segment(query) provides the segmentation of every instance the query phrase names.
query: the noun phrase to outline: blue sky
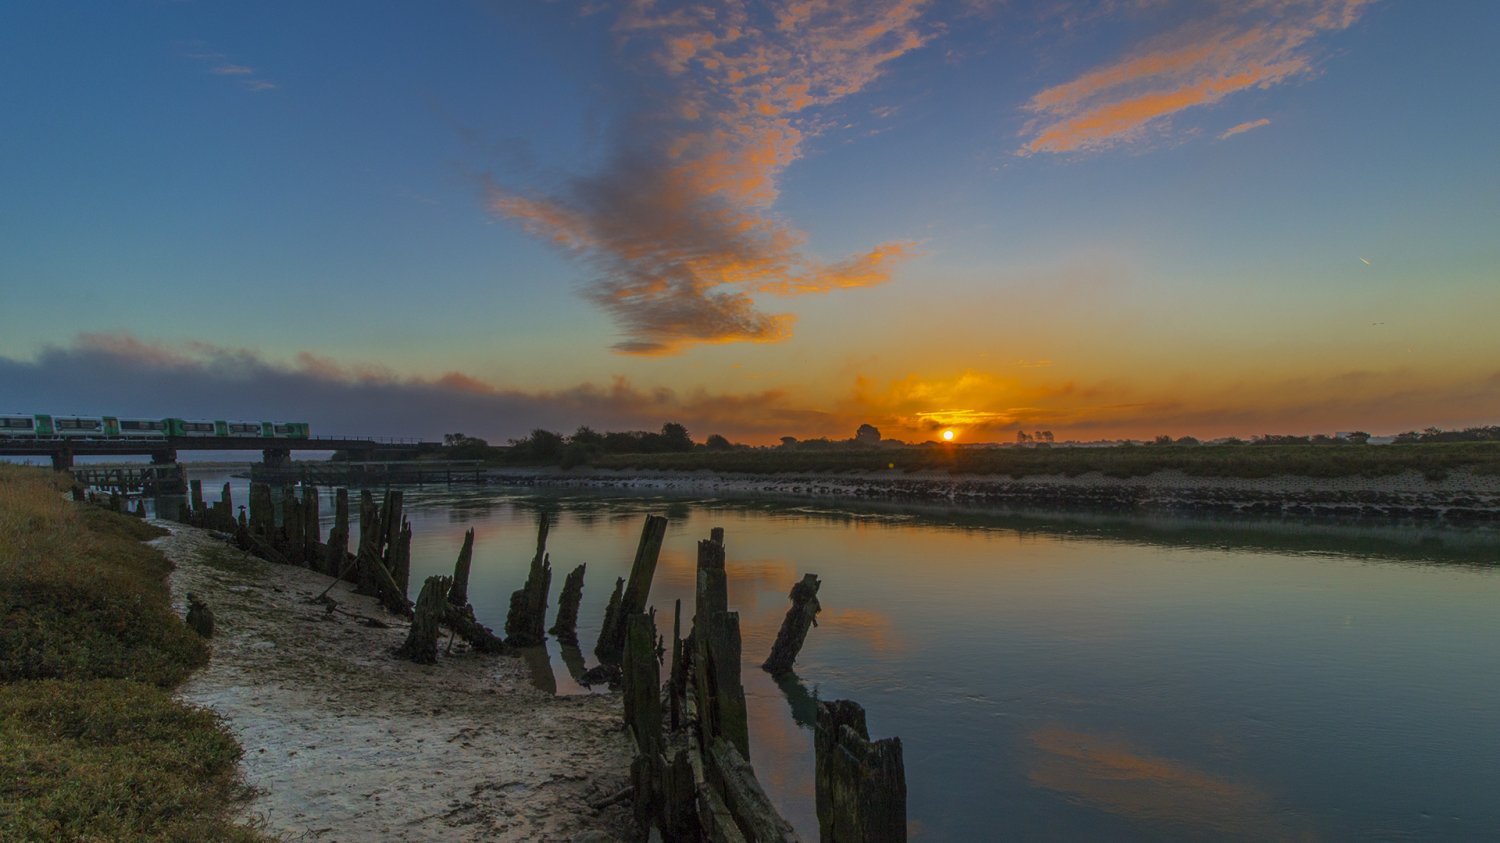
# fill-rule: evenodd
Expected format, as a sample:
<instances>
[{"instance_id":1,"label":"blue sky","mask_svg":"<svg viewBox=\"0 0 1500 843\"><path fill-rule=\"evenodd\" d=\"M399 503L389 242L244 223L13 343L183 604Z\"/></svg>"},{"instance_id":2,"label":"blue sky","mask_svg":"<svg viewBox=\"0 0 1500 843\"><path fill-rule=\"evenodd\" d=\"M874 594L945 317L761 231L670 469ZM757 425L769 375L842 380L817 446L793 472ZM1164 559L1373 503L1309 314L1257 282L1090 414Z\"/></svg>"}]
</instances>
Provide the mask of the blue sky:
<instances>
[{"instance_id":1,"label":"blue sky","mask_svg":"<svg viewBox=\"0 0 1500 843\"><path fill-rule=\"evenodd\" d=\"M185 371L243 384L263 373L321 379L332 388L417 388L433 423L477 394L497 403L472 432L500 439L545 425L650 426L680 418L700 437L848 436L862 420L907 439L956 424L967 439L1013 439L1013 430L1047 426L1066 437L1301 432L1493 423L1500 408L1500 343L1490 326L1500 308L1495 98L1500 62L1490 43L1500 8L1488 2L1107 2L1068 4L817 1L760 4L580 3L29 3L0 9L0 186L0 373L0 392L15 411L114 412L50 367L106 355L149 405L130 412L224 417L221 405L170 389ZM346 428L366 420L302 397L265 410Z\"/></svg>"}]
</instances>

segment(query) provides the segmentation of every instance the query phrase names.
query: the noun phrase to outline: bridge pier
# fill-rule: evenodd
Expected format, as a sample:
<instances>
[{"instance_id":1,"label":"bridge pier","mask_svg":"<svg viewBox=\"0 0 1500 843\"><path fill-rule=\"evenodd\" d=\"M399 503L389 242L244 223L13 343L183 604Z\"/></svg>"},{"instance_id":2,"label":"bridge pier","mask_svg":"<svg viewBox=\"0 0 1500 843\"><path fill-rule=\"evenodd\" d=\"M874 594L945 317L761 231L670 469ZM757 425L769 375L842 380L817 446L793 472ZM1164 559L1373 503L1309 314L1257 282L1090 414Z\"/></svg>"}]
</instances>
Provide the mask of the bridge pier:
<instances>
[{"instance_id":1,"label":"bridge pier","mask_svg":"<svg viewBox=\"0 0 1500 843\"><path fill-rule=\"evenodd\" d=\"M74 463L72 450L68 448L64 448L50 452L52 466L55 471L68 471L73 467Z\"/></svg>"},{"instance_id":2,"label":"bridge pier","mask_svg":"<svg viewBox=\"0 0 1500 843\"><path fill-rule=\"evenodd\" d=\"M166 448L168 449L155 451L151 453L151 460L153 464L160 465L165 465L172 464L177 462L177 453L176 448Z\"/></svg>"},{"instance_id":3,"label":"bridge pier","mask_svg":"<svg viewBox=\"0 0 1500 843\"><path fill-rule=\"evenodd\" d=\"M268 467L278 468L288 466L291 461L291 450L282 448L271 448L262 450L264 464Z\"/></svg>"}]
</instances>

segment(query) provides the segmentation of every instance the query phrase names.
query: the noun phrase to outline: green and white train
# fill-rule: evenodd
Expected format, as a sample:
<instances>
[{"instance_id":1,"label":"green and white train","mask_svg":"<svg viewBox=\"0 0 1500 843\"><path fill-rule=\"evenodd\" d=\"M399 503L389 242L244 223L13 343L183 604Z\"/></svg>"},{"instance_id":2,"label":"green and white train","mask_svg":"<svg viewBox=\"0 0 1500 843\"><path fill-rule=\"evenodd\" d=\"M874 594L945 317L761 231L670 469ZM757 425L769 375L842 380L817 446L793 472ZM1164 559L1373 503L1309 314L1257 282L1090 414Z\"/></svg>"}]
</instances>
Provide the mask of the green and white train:
<instances>
[{"instance_id":1,"label":"green and white train","mask_svg":"<svg viewBox=\"0 0 1500 843\"><path fill-rule=\"evenodd\" d=\"M190 420L179 418L125 418L114 416L87 416L36 414L29 415L0 415L0 438L53 439L164 439L170 437L237 437L307 439L310 435L310 425L305 422Z\"/></svg>"}]
</instances>

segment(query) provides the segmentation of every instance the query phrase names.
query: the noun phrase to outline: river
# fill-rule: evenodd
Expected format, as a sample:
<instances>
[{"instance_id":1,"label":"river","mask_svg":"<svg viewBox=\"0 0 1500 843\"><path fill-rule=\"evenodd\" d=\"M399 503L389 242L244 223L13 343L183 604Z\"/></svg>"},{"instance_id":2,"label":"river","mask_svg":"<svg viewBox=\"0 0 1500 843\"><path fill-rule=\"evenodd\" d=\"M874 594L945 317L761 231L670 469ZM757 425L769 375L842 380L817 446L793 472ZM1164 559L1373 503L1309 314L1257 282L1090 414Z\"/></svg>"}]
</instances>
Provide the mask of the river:
<instances>
[{"instance_id":1,"label":"river","mask_svg":"<svg viewBox=\"0 0 1500 843\"><path fill-rule=\"evenodd\" d=\"M1500 832L1500 550L1496 532L1423 526L1189 520L747 498L699 499L455 486L406 489L407 513L414 527L412 593L427 574L450 573L466 528L477 531L470 594L481 622L501 629L510 593L523 584L540 517L550 519L553 602L569 569L588 563L579 629L587 664L614 578L627 575L645 514L665 514L671 520L651 596L661 632L670 639L673 600L691 614L696 541L725 527L730 607L740 613L753 766L775 803L806 839L817 839L809 710L812 698L856 700L866 708L872 739L896 735L903 741L912 840L1481 839ZM759 669L785 612L791 585L809 571L822 577L822 613L797 663L797 678L777 684ZM549 644L531 658L536 683L563 693L587 693L572 679L580 655Z\"/></svg>"}]
</instances>

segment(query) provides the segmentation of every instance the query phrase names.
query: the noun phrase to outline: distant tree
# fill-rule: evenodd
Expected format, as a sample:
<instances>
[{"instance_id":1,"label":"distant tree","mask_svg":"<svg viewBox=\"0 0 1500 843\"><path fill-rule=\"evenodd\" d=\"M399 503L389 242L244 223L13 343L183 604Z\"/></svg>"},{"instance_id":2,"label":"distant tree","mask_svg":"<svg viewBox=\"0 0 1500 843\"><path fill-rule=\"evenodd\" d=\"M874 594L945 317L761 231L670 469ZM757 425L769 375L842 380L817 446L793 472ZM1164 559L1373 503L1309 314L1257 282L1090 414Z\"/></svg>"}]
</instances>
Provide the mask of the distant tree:
<instances>
[{"instance_id":1,"label":"distant tree","mask_svg":"<svg viewBox=\"0 0 1500 843\"><path fill-rule=\"evenodd\" d=\"M563 450L564 439L561 434L543 429L538 428L533 430L529 437L516 443L518 447L522 448L529 456L539 460L550 461L559 459Z\"/></svg>"},{"instance_id":2,"label":"distant tree","mask_svg":"<svg viewBox=\"0 0 1500 843\"><path fill-rule=\"evenodd\" d=\"M1196 446L1201 444L1200 440L1192 436L1188 435L1177 439L1175 444L1185 446Z\"/></svg>"},{"instance_id":3,"label":"distant tree","mask_svg":"<svg viewBox=\"0 0 1500 843\"><path fill-rule=\"evenodd\" d=\"M1408 431L1396 435L1393 441L1397 444L1412 444L1420 441L1420 435L1414 431Z\"/></svg>"},{"instance_id":4,"label":"distant tree","mask_svg":"<svg viewBox=\"0 0 1500 843\"><path fill-rule=\"evenodd\" d=\"M1024 431L1018 430L1016 434L1016 441L1017 445L1026 445L1032 443L1033 439L1029 434Z\"/></svg>"},{"instance_id":5,"label":"distant tree","mask_svg":"<svg viewBox=\"0 0 1500 843\"><path fill-rule=\"evenodd\" d=\"M1153 440L1151 444L1160 446L1173 444L1173 438L1169 435L1158 435Z\"/></svg>"},{"instance_id":6,"label":"distant tree","mask_svg":"<svg viewBox=\"0 0 1500 843\"><path fill-rule=\"evenodd\" d=\"M1354 431L1345 435L1345 438L1349 443L1362 445L1367 444L1372 435L1367 432L1361 431Z\"/></svg>"},{"instance_id":7,"label":"distant tree","mask_svg":"<svg viewBox=\"0 0 1500 843\"><path fill-rule=\"evenodd\" d=\"M719 434L712 434L707 439L705 443L706 449L714 451L724 451L731 450L735 447L727 438Z\"/></svg>"},{"instance_id":8,"label":"distant tree","mask_svg":"<svg viewBox=\"0 0 1500 843\"><path fill-rule=\"evenodd\" d=\"M1050 444L1054 442L1054 435L1052 431L1048 430L1044 431L1038 431L1037 438Z\"/></svg>"},{"instance_id":9,"label":"distant tree","mask_svg":"<svg viewBox=\"0 0 1500 843\"><path fill-rule=\"evenodd\" d=\"M443 443L445 447L477 447L481 448L489 446L485 440L468 436L462 433L450 433L443 435Z\"/></svg>"},{"instance_id":10,"label":"distant tree","mask_svg":"<svg viewBox=\"0 0 1500 843\"><path fill-rule=\"evenodd\" d=\"M664 424L661 433L661 442L663 450L675 452L681 452L692 451L693 443L685 426L677 423L668 422Z\"/></svg>"},{"instance_id":11,"label":"distant tree","mask_svg":"<svg viewBox=\"0 0 1500 843\"><path fill-rule=\"evenodd\" d=\"M861 424L857 430L854 439L857 443L869 445L876 445L880 443L881 439L881 433L875 426L868 424Z\"/></svg>"},{"instance_id":12,"label":"distant tree","mask_svg":"<svg viewBox=\"0 0 1500 843\"><path fill-rule=\"evenodd\" d=\"M788 449L792 449L798 444L798 440L794 437L790 436L784 436L780 438L781 443L781 447Z\"/></svg>"},{"instance_id":13,"label":"distant tree","mask_svg":"<svg viewBox=\"0 0 1500 843\"><path fill-rule=\"evenodd\" d=\"M604 436L593 430L589 427L585 425L578 427L569 439L569 442L574 444L589 445L602 445L604 441Z\"/></svg>"}]
</instances>

